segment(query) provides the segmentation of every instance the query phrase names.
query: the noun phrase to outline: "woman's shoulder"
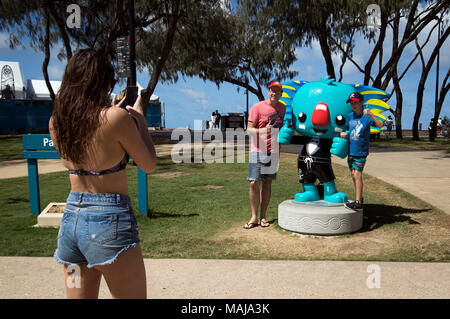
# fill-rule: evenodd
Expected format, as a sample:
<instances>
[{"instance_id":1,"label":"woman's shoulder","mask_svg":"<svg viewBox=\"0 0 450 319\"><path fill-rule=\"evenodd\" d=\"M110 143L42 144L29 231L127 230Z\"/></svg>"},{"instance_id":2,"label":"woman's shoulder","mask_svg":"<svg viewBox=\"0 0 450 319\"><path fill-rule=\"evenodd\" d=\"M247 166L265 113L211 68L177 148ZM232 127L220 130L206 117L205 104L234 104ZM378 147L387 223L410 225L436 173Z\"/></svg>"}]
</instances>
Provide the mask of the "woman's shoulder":
<instances>
[{"instance_id":1,"label":"woman's shoulder","mask_svg":"<svg viewBox=\"0 0 450 319\"><path fill-rule=\"evenodd\" d=\"M110 107L106 109L105 110L103 114L103 115L106 120L106 122L113 126L124 120L129 118L130 116L128 112L124 109L119 107Z\"/></svg>"}]
</instances>

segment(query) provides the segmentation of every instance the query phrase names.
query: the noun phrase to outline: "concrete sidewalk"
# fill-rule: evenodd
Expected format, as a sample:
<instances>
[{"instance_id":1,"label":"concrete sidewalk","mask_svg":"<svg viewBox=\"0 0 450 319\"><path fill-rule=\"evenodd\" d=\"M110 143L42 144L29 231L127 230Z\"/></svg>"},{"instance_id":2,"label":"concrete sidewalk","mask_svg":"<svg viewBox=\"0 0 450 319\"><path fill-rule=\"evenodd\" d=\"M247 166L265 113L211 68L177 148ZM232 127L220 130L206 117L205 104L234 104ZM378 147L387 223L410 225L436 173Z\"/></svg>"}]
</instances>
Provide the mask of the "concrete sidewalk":
<instances>
[{"instance_id":1,"label":"concrete sidewalk","mask_svg":"<svg viewBox=\"0 0 450 319\"><path fill-rule=\"evenodd\" d=\"M304 299L308 298L359 299L391 298L450 299L450 265L445 263L353 262L331 261L273 261L162 259L145 259L148 298L155 299ZM0 298L65 298L64 281L62 266L49 257L0 257ZM107 285L102 277L100 292L100 298L111 298Z\"/></svg>"}]
</instances>

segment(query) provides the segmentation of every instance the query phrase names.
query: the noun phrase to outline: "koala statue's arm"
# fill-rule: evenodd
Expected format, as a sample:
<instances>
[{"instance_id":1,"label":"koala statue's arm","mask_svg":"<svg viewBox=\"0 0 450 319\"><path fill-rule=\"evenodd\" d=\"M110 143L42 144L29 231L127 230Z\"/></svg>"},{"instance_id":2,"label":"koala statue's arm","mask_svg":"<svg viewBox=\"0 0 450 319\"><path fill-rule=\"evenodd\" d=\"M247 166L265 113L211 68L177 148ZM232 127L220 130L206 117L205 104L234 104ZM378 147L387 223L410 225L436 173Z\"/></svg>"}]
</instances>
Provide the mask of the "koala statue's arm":
<instances>
[{"instance_id":1,"label":"koala statue's arm","mask_svg":"<svg viewBox=\"0 0 450 319\"><path fill-rule=\"evenodd\" d=\"M295 131L294 130L291 126L290 123L290 121L287 121L284 126L280 129L277 140L278 140L278 143L283 144L290 144L291 137L293 136Z\"/></svg>"}]
</instances>

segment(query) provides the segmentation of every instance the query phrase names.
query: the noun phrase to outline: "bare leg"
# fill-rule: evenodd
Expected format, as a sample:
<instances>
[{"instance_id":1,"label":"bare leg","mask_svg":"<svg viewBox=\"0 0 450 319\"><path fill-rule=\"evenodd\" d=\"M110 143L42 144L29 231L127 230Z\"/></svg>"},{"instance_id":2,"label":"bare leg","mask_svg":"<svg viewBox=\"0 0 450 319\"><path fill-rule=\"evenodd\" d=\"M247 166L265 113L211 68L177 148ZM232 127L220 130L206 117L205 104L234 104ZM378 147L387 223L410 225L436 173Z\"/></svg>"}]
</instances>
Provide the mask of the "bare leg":
<instances>
[{"instance_id":1,"label":"bare leg","mask_svg":"<svg viewBox=\"0 0 450 319\"><path fill-rule=\"evenodd\" d=\"M356 196L356 200L360 203L361 203L363 195L363 187L362 172L356 171L358 170L353 170L352 172L352 176L354 181L355 187Z\"/></svg>"},{"instance_id":2,"label":"bare leg","mask_svg":"<svg viewBox=\"0 0 450 319\"><path fill-rule=\"evenodd\" d=\"M261 220L265 220L267 208L269 204L271 195L271 188L272 180L268 179L264 179L262 184L261 197L261 212L260 216Z\"/></svg>"},{"instance_id":3,"label":"bare leg","mask_svg":"<svg viewBox=\"0 0 450 319\"><path fill-rule=\"evenodd\" d=\"M93 268L87 268L87 263L83 263L76 265L64 265L65 282L66 288L66 292L67 298L72 299L97 299L98 297L101 278L101 273L97 270Z\"/></svg>"},{"instance_id":4,"label":"bare leg","mask_svg":"<svg viewBox=\"0 0 450 319\"><path fill-rule=\"evenodd\" d=\"M252 223L257 223L258 219L258 210L260 202L260 185L259 181L250 181L249 195L251 210L251 214L252 214L251 218L249 222Z\"/></svg>"},{"instance_id":5,"label":"bare leg","mask_svg":"<svg viewBox=\"0 0 450 319\"><path fill-rule=\"evenodd\" d=\"M143 260L141 248L139 244L134 247L129 249L118 256L116 260L111 265L96 266L95 268L101 272L105 278L112 296L114 298L124 298L143 299L147 298L147 293L145 267Z\"/></svg>"}]
</instances>

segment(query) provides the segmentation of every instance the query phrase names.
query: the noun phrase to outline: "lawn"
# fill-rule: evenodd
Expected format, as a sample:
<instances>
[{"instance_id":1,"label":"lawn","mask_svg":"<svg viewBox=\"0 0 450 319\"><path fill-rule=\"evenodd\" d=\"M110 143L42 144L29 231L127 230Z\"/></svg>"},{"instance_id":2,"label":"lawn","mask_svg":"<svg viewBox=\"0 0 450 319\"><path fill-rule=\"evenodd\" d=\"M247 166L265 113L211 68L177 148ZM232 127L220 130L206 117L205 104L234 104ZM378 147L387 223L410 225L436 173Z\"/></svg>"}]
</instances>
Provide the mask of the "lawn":
<instances>
[{"instance_id":1,"label":"lawn","mask_svg":"<svg viewBox=\"0 0 450 319\"><path fill-rule=\"evenodd\" d=\"M365 175L365 206L363 228L356 233L338 236L312 236L296 234L282 229L277 225L277 208L279 203L290 198L300 189L296 172L296 154L282 154L278 179L273 185L272 197L267 214L268 219L274 221L270 227L245 230L241 228L250 216L247 175L248 163L178 164L173 163L170 157L158 158L158 168L149 178L149 217L137 215L144 258L190 258L328 260L427 261L450 261L450 216L415 197L375 178ZM57 229L33 228L37 218L29 213L28 187L26 178L0 180L0 256L52 256L56 246ZM67 172L40 175L41 206L45 207L50 202L64 201L69 191L69 184ZM346 167L334 165L339 190L354 198L353 187ZM137 208L137 187L136 168L130 165L127 169L130 193L135 208Z\"/></svg>"},{"instance_id":2,"label":"lawn","mask_svg":"<svg viewBox=\"0 0 450 319\"><path fill-rule=\"evenodd\" d=\"M450 153L450 138L441 138L443 137L436 138L434 142L429 141L428 137L424 138L422 137L417 141L412 138L407 138L399 139L395 138L395 133L391 133L391 137L386 139L386 136L383 136L379 139L372 139L370 142L370 146L385 147L406 148L420 150L438 151L442 151L446 153Z\"/></svg>"},{"instance_id":3,"label":"lawn","mask_svg":"<svg viewBox=\"0 0 450 319\"><path fill-rule=\"evenodd\" d=\"M7 161L12 160L23 159L22 136L20 135L0 135L0 161Z\"/></svg>"}]
</instances>

